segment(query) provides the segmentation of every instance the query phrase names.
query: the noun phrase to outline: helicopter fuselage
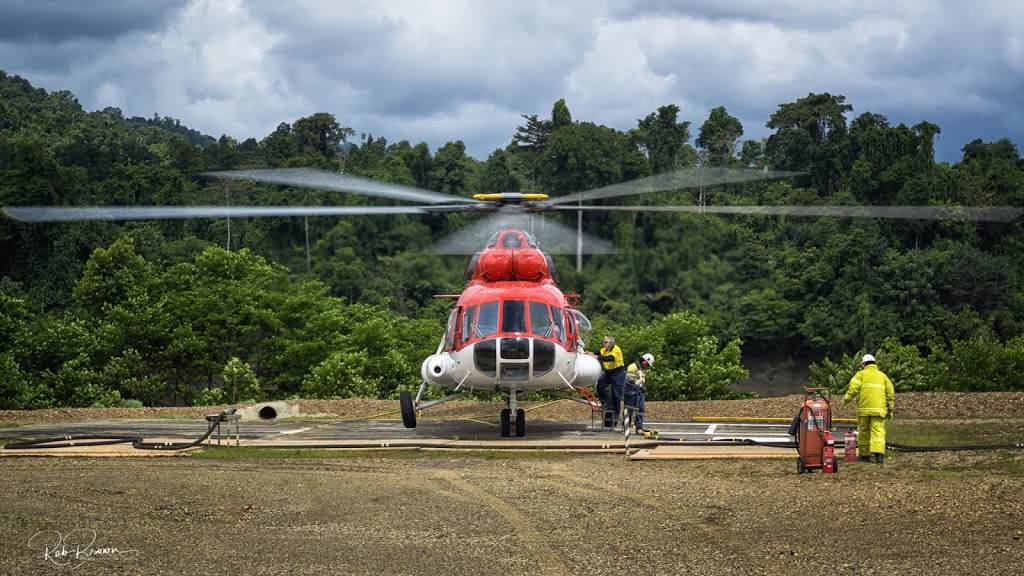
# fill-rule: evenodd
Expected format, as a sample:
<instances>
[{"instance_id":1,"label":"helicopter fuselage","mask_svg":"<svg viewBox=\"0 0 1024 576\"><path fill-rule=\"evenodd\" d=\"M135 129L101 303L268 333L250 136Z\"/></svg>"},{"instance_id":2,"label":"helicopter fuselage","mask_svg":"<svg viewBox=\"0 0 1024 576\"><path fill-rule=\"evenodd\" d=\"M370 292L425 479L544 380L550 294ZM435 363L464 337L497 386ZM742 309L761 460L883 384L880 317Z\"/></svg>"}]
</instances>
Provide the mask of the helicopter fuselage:
<instances>
[{"instance_id":1,"label":"helicopter fuselage","mask_svg":"<svg viewBox=\"0 0 1024 576\"><path fill-rule=\"evenodd\" d=\"M556 285L557 272L550 256L540 250L530 234L518 229L503 229L492 236L483 250L474 255L466 271L467 285L449 316L445 333L436 353L426 358L421 369L423 384L414 401L407 390L400 393L400 402L404 426L416 427L416 411L473 392L497 392L507 397L507 406L501 412L501 436L510 436L514 424L516 437L525 435L525 413L516 405L519 392L541 391L573 398L597 410L596 402L586 388L595 385L601 373L601 366L596 358L586 353L581 333L590 331L590 321L575 308L575 297L566 296ZM453 395L434 401L421 402L426 386L452 390Z\"/></svg>"},{"instance_id":2,"label":"helicopter fuselage","mask_svg":"<svg viewBox=\"0 0 1024 576\"><path fill-rule=\"evenodd\" d=\"M455 390L525 391L593 386L600 376L601 367L596 359L584 353L579 331L580 314L549 278L537 282L515 281L473 282L464 291L450 315L444 341L439 352L425 359L421 371L424 381L433 386Z\"/></svg>"}]
</instances>

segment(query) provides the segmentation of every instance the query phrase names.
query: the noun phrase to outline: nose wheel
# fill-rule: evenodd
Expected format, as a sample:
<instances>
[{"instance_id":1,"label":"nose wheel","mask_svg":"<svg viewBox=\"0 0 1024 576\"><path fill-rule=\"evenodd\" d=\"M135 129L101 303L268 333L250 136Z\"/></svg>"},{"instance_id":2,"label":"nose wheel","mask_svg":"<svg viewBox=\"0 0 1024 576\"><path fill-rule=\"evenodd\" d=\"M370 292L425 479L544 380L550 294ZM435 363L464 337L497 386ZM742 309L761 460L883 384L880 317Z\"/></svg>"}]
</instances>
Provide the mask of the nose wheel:
<instances>
[{"instance_id":1,"label":"nose wheel","mask_svg":"<svg viewBox=\"0 0 1024 576\"><path fill-rule=\"evenodd\" d=\"M525 437L526 425L525 411L521 408L515 410L515 418L513 423L512 417L512 409L506 408L501 411L500 418L500 433L501 437L510 437L513 425L514 423L515 437Z\"/></svg>"}]
</instances>

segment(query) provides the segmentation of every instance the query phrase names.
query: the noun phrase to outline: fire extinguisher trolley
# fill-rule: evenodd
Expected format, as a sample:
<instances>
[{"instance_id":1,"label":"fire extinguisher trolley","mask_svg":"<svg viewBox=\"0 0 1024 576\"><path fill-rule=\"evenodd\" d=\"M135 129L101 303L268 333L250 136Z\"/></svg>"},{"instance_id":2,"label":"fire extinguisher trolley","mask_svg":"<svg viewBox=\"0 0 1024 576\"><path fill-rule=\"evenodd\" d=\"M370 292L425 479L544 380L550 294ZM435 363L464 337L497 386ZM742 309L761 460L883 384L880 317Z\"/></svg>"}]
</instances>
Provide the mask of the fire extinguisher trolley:
<instances>
[{"instance_id":1,"label":"fire extinguisher trolley","mask_svg":"<svg viewBox=\"0 0 1024 576\"><path fill-rule=\"evenodd\" d=\"M795 428L795 441L798 453L797 472L801 474L814 469L820 469L825 473L833 473L838 471L838 463L835 457L835 442L832 434L831 391L827 388L807 388L805 392L803 402L791 428L791 434Z\"/></svg>"}]
</instances>

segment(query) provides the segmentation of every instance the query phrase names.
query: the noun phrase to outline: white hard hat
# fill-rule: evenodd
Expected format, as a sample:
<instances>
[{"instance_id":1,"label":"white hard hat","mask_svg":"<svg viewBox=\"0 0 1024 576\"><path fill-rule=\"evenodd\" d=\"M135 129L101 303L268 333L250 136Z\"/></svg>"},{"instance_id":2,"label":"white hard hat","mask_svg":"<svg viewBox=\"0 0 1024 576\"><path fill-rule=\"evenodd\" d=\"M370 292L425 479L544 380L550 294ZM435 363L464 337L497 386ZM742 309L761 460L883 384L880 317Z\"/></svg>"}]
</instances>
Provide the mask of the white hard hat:
<instances>
[{"instance_id":1,"label":"white hard hat","mask_svg":"<svg viewBox=\"0 0 1024 576\"><path fill-rule=\"evenodd\" d=\"M641 356L642 360L646 362L648 366L653 366L654 358L652 354L648 353Z\"/></svg>"},{"instance_id":2,"label":"white hard hat","mask_svg":"<svg viewBox=\"0 0 1024 576\"><path fill-rule=\"evenodd\" d=\"M861 363L875 362L876 360L874 356L870 354L865 354L862 358Z\"/></svg>"}]
</instances>

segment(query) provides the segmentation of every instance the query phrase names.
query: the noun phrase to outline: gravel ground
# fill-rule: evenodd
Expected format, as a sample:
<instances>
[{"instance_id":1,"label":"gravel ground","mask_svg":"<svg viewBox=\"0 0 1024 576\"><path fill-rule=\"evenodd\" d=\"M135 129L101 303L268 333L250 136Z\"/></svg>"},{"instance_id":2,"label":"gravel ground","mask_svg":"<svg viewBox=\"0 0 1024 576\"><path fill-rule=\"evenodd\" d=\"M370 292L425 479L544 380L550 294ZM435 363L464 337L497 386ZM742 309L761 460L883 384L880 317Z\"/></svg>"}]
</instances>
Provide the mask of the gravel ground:
<instances>
[{"instance_id":1,"label":"gravel ground","mask_svg":"<svg viewBox=\"0 0 1024 576\"><path fill-rule=\"evenodd\" d=\"M402 452L346 453L343 457L213 460L190 457L108 459L7 457L0 459L0 574L554 574L1021 574L1024 563L1024 455L1019 451L892 454L885 465L848 464L837 475L795 474L795 459L632 461L611 454ZM902 395L897 400L898 417L939 421L1003 419L1019 430L1024 394L962 395ZM650 406L651 418L680 420L699 415L792 417L799 397L726 403L661 403ZM394 410L393 402L298 402L302 416L367 417ZM125 412L60 411L0 414L0 423L59 421L114 416L140 418L138 409ZM536 418L583 419L578 408L565 404L538 406ZM435 413L438 417L492 414L495 404L465 403ZM175 408L175 417L196 417L216 411L207 408L195 414Z\"/></svg>"}]
</instances>

